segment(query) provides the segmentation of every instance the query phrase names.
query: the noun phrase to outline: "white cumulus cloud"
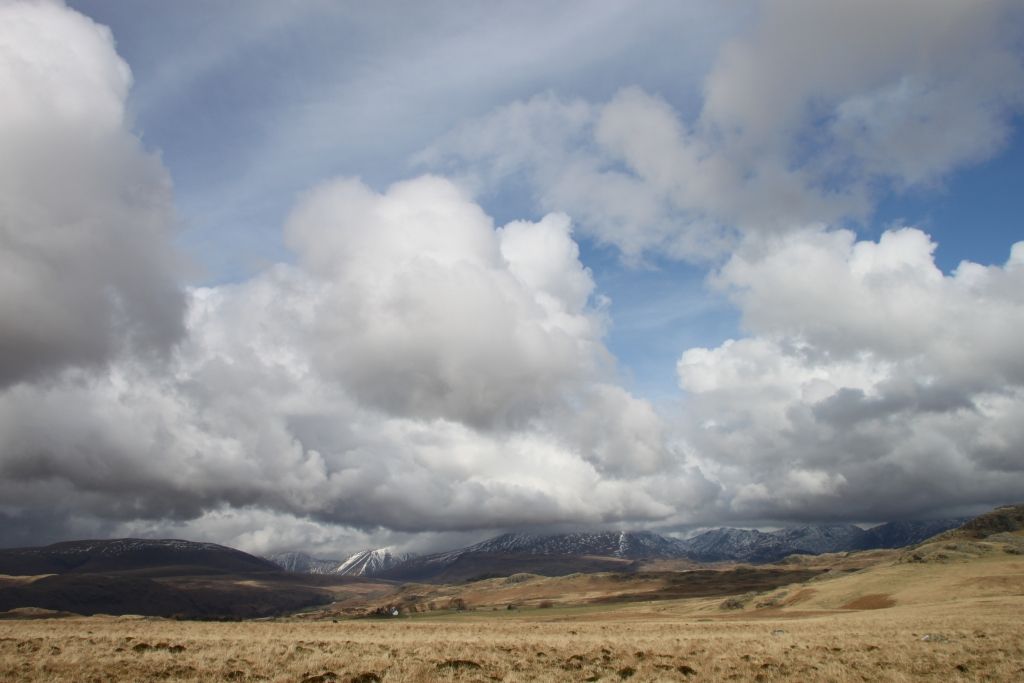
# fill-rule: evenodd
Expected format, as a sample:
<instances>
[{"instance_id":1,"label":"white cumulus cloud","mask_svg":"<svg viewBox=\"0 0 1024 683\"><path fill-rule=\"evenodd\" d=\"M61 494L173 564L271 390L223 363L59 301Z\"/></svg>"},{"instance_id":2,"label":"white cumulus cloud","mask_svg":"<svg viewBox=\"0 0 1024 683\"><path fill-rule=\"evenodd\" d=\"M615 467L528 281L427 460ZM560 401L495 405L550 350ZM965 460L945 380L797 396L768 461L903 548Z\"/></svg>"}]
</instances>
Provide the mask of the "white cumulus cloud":
<instances>
[{"instance_id":1,"label":"white cumulus cloud","mask_svg":"<svg viewBox=\"0 0 1024 683\"><path fill-rule=\"evenodd\" d=\"M712 348L694 348L683 353L678 364L679 382L685 393L683 434L696 459L725 489L731 515L759 517L885 519L970 505L990 504L1014 497L1024 483L1024 432L1018 427L1024 412L1024 361L1016 338L1024 323L1024 243L1015 244L1005 265L985 267L968 261L946 276L932 262L933 243L920 230L905 228L887 232L877 241L857 241L849 231L797 233L733 256L718 274L715 283L731 292L751 336Z\"/></svg>"},{"instance_id":2,"label":"white cumulus cloud","mask_svg":"<svg viewBox=\"0 0 1024 683\"><path fill-rule=\"evenodd\" d=\"M586 234L618 247L627 259L638 260L647 252L696 261L727 255L744 234L780 233L814 224L862 221L870 217L879 188L932 187L954 169L992 157L1009 139L1013 117L1024 108L1024 65L1020 48L1024 17L1018 3L996 0L972 3L921 0L826 3L809 0L769 0L758 5L758 17L749 30L724 44L704 82L703 96L693 117L682 116L663 97L626 86L608 102L594 103L547 94L507 105L478 120L463 124L419 155L421 163L463 174L469 187L484 189L525 178L540 208L573 214Z\"/></svg>"},{"instance_id":3,"label":"white cumulus cloud","mask_svg":"<svg viewBox=\"0 0 1024 683\"><path fill-rule=\"evenodd\" d=\"M107 371L67 373L61 381L21 385L0 395L0 483L6 503L25 512L57 499L54 512L88 516L113 528L189 529L237 529L279 517L286 526L305 520L336 527L406 531L465 531L520 525L658 520L677 514L681 503L666 498L658 474L696 492L708 489L699 471L683 468L652 405L617 386L611 359L601 340L606 321L564 215L550 215L535 223L518 221L499 228L451 182L424 176L377 193L356 180L331 181L301 198L286 228L299 260L293 265L278 265L243 283L193 290L187 318L188 332L168 366L123 359ZM285 539L250 528L238 536L253 547L285 544Z\"/></svg>"}]
</instances>

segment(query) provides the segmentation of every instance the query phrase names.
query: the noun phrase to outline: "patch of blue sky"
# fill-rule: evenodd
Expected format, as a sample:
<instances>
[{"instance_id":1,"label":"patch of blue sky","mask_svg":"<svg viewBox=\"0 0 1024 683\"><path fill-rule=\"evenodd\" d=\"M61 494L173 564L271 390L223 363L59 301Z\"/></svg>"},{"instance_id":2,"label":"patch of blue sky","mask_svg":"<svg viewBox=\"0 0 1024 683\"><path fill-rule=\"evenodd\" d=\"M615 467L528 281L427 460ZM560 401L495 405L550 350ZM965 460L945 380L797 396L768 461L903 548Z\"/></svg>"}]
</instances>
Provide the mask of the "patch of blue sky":
<instances>
[{"instance_id":1,"label":"patch of blue sky","mask_svg":"<svg viewBox=\"0 0 1024 683\"><path fill-rule=\"evenodd\" d=\"M411 156L459 123L510 102L548 91L598 102L607 100L621 87L633 84L662 95L685 114L696 114L701 75L707 71L722 40L749 19L750 10L724 11L670 2L644 3L643 10L622 2L551 5L544 3L511 3L480 6L405 3L370 6L361 3L251 2L242 13L233 2L159 2L111 3L100 0L72 0L69 4L111 28L120 53L133 69L135 83L128 103L146 146L159 152L171 173L183 229L179 242L198 264L195 281L208 285L242 280L266 264L289 259L280 230L297 194L335 175L355 175L377 189L419 172L408 163Z\"/></svg>"},{"instance_id":2,"label":"patch of blue sky","mask_svg":"<svg viewBox=\"0 0 1024 683\"><path fill-rule=\"evenodd\" d=\"M872 222L870 237L875 237L889 227L904 225L918 227L927 232L938 245L935 252L936 263L946 273L952 272L962 260L967 260L986 265L1001 265L1009 258L1011 244L1024 239L1024 136L1019 131L1024 120L1018 118L1013 128L1015 132L1005 149L993 159L957 171L936 186L889 194L879 203Z\"/></svg>"},{"instance_id":3,"label":"patch of blue sky","mask_svg":"<svg viewBox=\"0 0 1024 683\"><path fill-rule=\"evenodd\" d=\"M709 290L706 284L707 267L650 257L642 268L624 265L617 250L607 246L597 246L591 239L579 239L582 260L594 273L598 294L610 298L609 314L612 321L605 344L617 359L624 384L637 393L660 403L680 396L675 367L682 352L688 348L717 346L725 340L740 336L739 313L722 293Z\"/></svg>"}]
</instances>

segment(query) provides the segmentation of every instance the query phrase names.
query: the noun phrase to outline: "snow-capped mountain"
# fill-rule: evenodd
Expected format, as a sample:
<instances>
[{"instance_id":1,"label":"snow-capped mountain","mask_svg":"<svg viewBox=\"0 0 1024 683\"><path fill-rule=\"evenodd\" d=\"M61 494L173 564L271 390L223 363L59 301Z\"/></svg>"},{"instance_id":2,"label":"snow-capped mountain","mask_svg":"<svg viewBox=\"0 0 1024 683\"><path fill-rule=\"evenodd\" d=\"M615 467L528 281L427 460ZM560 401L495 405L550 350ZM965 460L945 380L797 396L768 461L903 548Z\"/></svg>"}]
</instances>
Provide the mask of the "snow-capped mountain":
<instances>
[{"instance_id":1,"label":"snow-capped mountain","mask_svg":"<svg viewBox=\"0 0 1024 683\"><path fill-rule=\"evenodd\" d=\"M518 533L508 533L462 549L461 553L490 553L540 555L589 555L627 559L681 558L679 545L677 541L646 531L629 532L621 531L605 531L601 532L580 532L545 535Z\"/></svg>"},{"instance_id":2,"label":"snow-capped mountain","mask_svg":"<svg viewBox=\"0 0 1024 683\"><path fill-rule=\"evenodd\" d=\"M522 572L556 575L581 571L621 571L635 561L662 559L683 559L701 562L739 561L759 563L776 561L793 554L816 554L908 545L959 525L962 519L921 522L893 522L866 530L852 524L808 525L767 532L745 529L724 528L711 530L685 540L670 538L648 531L607 531L548 534L508 533L465 547L419 557L397 554L390 548L361 551L342 561L318 560L302 553L284 553L270 558L291 571L422 581L450 581Z\"/></svg>"},{"instance_id":3,"label":"snow-capped mountain","mask_svg":"<svg viewBox=\"0 0 1024 683\"><path fill-rule=\"evenodd\" d=\"M859 527L851 524L832 524L824 525L803 526L786 528L772 533L782 538L784 544L792 548L794 552L809 554L818 554L848 550L858 549L862 547L866 539L866 532Z\"/></svg>"},{"instance_id":4,"label":"snow-capped mountain","mask_svg":"<svg viewBox=\"0 0 1024 683\"><path fill-rule=\"evenodd\" d=\"M313 574L334 574L341 563L341 560L333 559L322 559L313 557L306 553L293 551L272 554L266 558L284 569L291 572Z\"/></svg>"},{"instance_id":5,"label":"snow-capped mountain","mask_svg":"<svg viewBox=\"0 0 1024 683\"><path fill-rule=\"evenodd\" d=\"M730 560L761 561L769 561L777 556L790 554L784 546L781 538L770 533L748 529L722 528L705 532L679 543L688 557L701 562L712 562Z\"/></svg>"},{"instance_id":6,"label":"snow-capped mountain","mask_svg":"<svg viewBox=\"0 0 1024 683\"><path fill-rule=\"evenodd\" d=\"M851 524L813 525L786 528L771 532L726 528L711 530L681 542L680 546L688 558L701 562L734 561L757 562L773 562L792 554L816 554L882 548L900 547L919 542L945 530L959 526L962 518L924 521L891 522L866 530Z\"/></svg>"},{"instance_id":7,"label":"snow-capped mountain","mask_svg":"<svg viewBox=\"0 0 1024 683\"><path fill-rule=\"evenodd\" d=\"M333 573L341 575L366 576L374 576L409 560L415 556L411 554L397 554L390 548L378 548L359 552L353 555L338 565Z\"/></svg>"},{"instance_id":8,"label":"snow-capped mountain","mask_svg":"<svg viewBox=\"0 0 1024 683\"><path fill-rule=\"evenodd\" d=\"M552 534L508 533L462 548L421 557L397 565L379 574L383 578L420 581L458 581L523 572L551 575L562 575L576 572L620 571L629 567L632 561L684 557L678 541L650 532L601 531Z\"/></svg>"},{"instance_id":9,"label":"snow-capped mountain","mask_svg":"<svg viewBox=\"0 0 1024 683\"><path fill-rule=\"evenodd\" d=\"M732 561L761 562L772 562L796 553L815 554L864 548L865 531L854 525L816 525L787 528L772 532L727 528L712 530L681 542L681 546L688 557L701 562Z\"/></svg>"},{"instance_id":10,"label":"snow-capped mountain","mask_svg":"<svg viewBox=\"0 0 1024 683\"><path fill-rule=\"evenodd\" d=\"M364 576L373 576L411 559L415 555L395 553L393 548L377 548L358 552L343 560L317 558L305 553L293 551L276 553L267 558L285 570L300 573L331 575Z\"/></svg>"}]
</instances>

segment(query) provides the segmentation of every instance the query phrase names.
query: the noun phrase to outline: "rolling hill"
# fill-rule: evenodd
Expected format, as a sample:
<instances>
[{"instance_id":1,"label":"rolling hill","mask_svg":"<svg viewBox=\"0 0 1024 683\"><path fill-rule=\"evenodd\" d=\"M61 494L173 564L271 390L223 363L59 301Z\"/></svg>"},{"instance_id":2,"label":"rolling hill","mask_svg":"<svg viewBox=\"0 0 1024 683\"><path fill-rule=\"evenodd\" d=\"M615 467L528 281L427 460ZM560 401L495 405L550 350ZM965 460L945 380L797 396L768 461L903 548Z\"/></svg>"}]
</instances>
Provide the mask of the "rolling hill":
<instances>
[{"instance_id":1,"label":"rolling hill","mask_svg":"<svg viewBox=\"0 0 1024 683\"><path fill-rule=\"evenodd\" d=\"M275 615L330 601L333 597L330 586L311 576L283 572L276 564L224 545L177 540L114 539L64 542L43 547L0 550L0 611L30 607L86 614L131 614L193 618L246 618Z\"/></svg>"},{"instance_id":2,"label":"rolling hill","mask_svg":"<svg viewBox=\"0 0 1024 683\"><path fill-rule=\"evenodd\" d=\"M154 540L126 538L126 539L71 541L40 547L0 549L0 574L24 575L80 573L103 573L147 570L154 574L164 573L177 574L181 572L223 574L279 571L279 567L267 560L221 545L173 539Z\"/></svg>"}]
</instances>

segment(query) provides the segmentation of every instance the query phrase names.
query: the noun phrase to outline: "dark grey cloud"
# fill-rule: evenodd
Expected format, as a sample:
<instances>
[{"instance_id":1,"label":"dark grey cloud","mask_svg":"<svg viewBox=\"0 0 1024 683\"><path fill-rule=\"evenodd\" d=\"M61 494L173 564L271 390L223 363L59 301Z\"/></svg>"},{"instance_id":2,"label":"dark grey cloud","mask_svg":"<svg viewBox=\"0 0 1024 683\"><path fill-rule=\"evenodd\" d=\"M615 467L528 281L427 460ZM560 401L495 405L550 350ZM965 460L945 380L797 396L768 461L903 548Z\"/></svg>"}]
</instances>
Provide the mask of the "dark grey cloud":
<instances>
[{"instance_id":1,"label":"dark grey cloud","mask_svg":"<svg viewBox=\"0 0 1024 683\"><path fill-rule=\"evenodd\" d=\"M885 384L876 387L877 395L869 398L861 388L843 388L812 407L812 412L815 419L839 429L850 429L863 422L882 419L900 419L906 413L942 413L960 410L975 410L969 391L965 392L962 387L950 386L923 386L914 382L909 386L904 385L895 387Z\"/></svg>"},{"instance_id":2,"label":"dark grey cloud","mask_svg":"<svg viewBox=\"0 0 1024 683\"><path fill-rule=\"evenodd\" d=\"M0 6L0 78L5 105L0 109L0 386L45 376L70 366L100 366L121 352L165 354L183 334L184 295L177 283L180 264L170 241L174 221L169 178L157 157L146 152L124 124L124 104L131 78L126 64L116 55L108 30L53 3L5 3Z\"/></svg>"}]
</instances>

